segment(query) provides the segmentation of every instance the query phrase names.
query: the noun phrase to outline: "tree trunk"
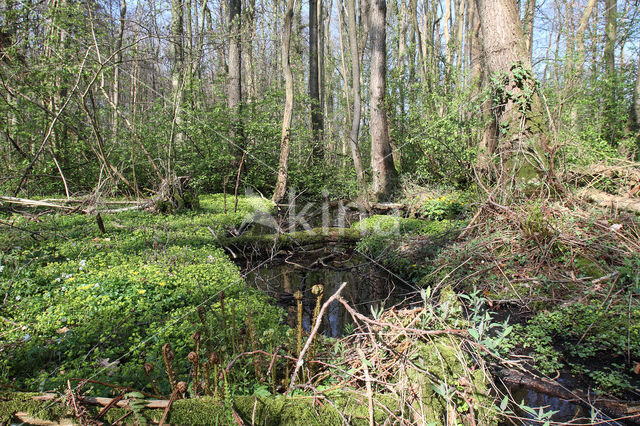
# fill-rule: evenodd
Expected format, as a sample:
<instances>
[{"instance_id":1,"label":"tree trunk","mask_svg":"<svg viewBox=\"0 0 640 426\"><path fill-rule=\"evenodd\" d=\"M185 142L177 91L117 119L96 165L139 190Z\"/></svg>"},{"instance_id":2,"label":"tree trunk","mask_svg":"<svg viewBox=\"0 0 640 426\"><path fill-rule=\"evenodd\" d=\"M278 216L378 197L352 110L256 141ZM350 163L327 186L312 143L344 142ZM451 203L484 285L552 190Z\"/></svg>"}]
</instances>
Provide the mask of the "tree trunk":
<instances>
[{"instance_id":1,"label":"tree trunk","mask_svg":"<svg viewBox=\"0 0 640 426\"><path fill-rule=\"evenodd\" d=\"M245 89L247 96L247 103L251 103L257 94L256 83L256 69L253 56L256 30L256 21L255 0L250 0L246 6L248 10L245 10L245 16L246 20L243 24L243 28L245 29L244 39L246 48L243 56L243 60L245 71Z\"/></svg>"},{"instance_id":2,"label":"tree trunk","mask_svg":"<svg viewBox=\"0 0 640 426\"><path fill-rule=\"evenodd\" d=\"M457 27L455 32L457 64L457 71L461 77L463 69L464 55L463 53L464 49L464 43L463 39L464 31L464 25L465 17L464 13L466 8L466 0L460 0L458 7L458 12L456 15L456 23ZM461 83L458 87L462 87Z\"/></svg>"},{"instance_id":3,"label":"tree trunk","mask_svg":"<svg viewBox=\"0 0 640 426\"><path fill-rule=\"evenodd\" d=\"M615 47L617 27L616 17L617 15L617 0L605 0L606 14L606 38L604 54L606 74L608 78L612 78L615 74Z\"/></svg>"},{"instance_id":4,"label":"tree trunk","mask_svg":"<svg viewBox=\"0 0 640 426\"><path fill-rule=\"evenodd\" d=\"M359 190L364 194L366 193L366 178L358 145L359 141L359 136L362 105L362 98L360 84L360 54L358 45L356 19L356 9L355 4L356 0L347 0L347 27L352 66L351 75L353 94L353 109L351 127L349 137L349 143L354 166L356 173Z\"/></svg>"},{"instance_id":5,"label":"tree trunk","mask_svg":"<svg viewBox=\"0 0 640 426\"><path fill-rule=\"evenodd\" d=\"M640 132L640 54L639 54L637 70L636 71L636 80L634 89L630 120L631 124L631 130L635 132Z\"/></svg>"},{"instance_id":6,"label":"tree trunk","mask_svg":"<svg viewBox=\"0 0 640 426\"><path fill-rule=\"evenodd\" d=\"M123 42L125 23L126 11L127 9L126 0L120 0L120 23L118 36L117 36L115 48L116 52L114 70L113 92L112 97L113 106L112 121L112 142L117 143L118 119L118 112L120 93L120 77L119 73L122 60L122 54L121 50Z\"/></svg>"},{"instance_id":7,"label":"tree trunk","mask_svg":"<svg viewBox=\"0 0 640 426\"><path fill-rule=\"evenodd\" d=\"M172 152L175 143L179 145L183 142L182 121L182 114L181 110L183 97L184 48L184 30L183 7L182 0L171 0L171 50L172 61L171 76L172 88L173 116L171 136L169 146L167 150L167 176L171 176L172 164Z\"/></svg>"},{"instance_id":8,"label":"tree trunk","mask_svg":"<svg viewBox=\"0 0 640 426\"><path fill-rule=\"evenodd\" d=\"M491 75L499 75L500 82L493 87L494 93L493 114L495 118L495 133L486 136L495 138L485 142L489 151L485 154L491 157L496 151L500 155L502 168L499 174L500 178L513 178L507 175L514 167L512 160L521 165L525 164L522 157L524 150L537 153L537 158L544 163L546 158L540 147L543 125L541 104L537 94L536 82L531 71L531 62L517 8L513 0L476 0L481 26L487 71ZM534 173L523 173L523 175L538 177L539 169Z\"/></svg>"},{"instance_id":9,"label":"tree trunk","mask_svg":"<svg viewBox=\"0 0 640 426\"><path fill-rule=\"evenodd\" d=\"M320 101L319 80L318 43L318 3L323 0L309 0L309 77L308 81L311 104L311 119L313 151L313 157L316 161L322 159L323 152L322 145L323 122L322 109Z\"/></svg>"},{"instance_id":10,"label":"tree trunk","mask_svg":"<svg viewBox=\"0 0 640 426\"><path fill-rule=\"evenodd\" d=\"M242 109L242 81L241 77L242 67L241 44L242 43L241 30L241 0L229 0L228 5L228 17L229 38L228 61L228 95L227 102L232 121L231 132L231 137L235 145L234 147L239 158L243 149L243 136L241 115Z\"/></svg>"},{"instance_id":11,"label":"tree trunk","mask_svg":"<svg viewBox=\"0 0 640 426\"><path fill-rule=\"evenodd\" d=\"M290 149L290 134L293 108L294 94L294 86L289 53L295 0L288 0L283 23L284 29L282 48L282 64L285 77L286 99L282 126L279 163L278 176L272 199L275 203L280 203L285 195L288 176L288 165Z\"/></svg>"},{"instance_id":12,"label":"tree trunk","mask_svg":"<svg viewBox=\"0 0 640 426\"><path fill-rule=\"evenodd\" d=\"M386 86L386 0L372 0L370 8L370 18L369 22L371 35L371 66L370 89L371 93L370 104L371 161L373 178L372 183L372 192L376 200L382 200L390 196L396 183L396 173L392 155L385 102Z\"/></svg>"},{"instance_id":13,"label":"tree trunk","mask_svg":"<svg viewBox=\"0 0 640 426\"><path fill-rule=\"evenodd\" d=\"M616 80L615 57L615 46L617 34L617 0L605 0L606 14L606 38L604 52L605 68L605 72L607 79L605 94L605 112L606 120L605 137L613 146L616 136L615 126L616 118L615 114L616 106L616 91L617 85Z\"/></svg>"},{"instance_id":14,"label":"tree trunk","mask_svg":"<svg viewBox=\"0 0 640 426\"><path fill-rule=\"evenodd\" d=\"M572 75L569 84L571 86L578 85L582 86L583 69L585 60L585 44L584 42L585 34L589 19L596 4L596 0L589 0L581 16L578 27L576 31L575 51L569 58L573 65L569 71ZM578 116L578 110L577 105L573 104L571 107L570 112L571 122L575 124Z\"/></svg>"},{"instance_id":15,"label":"tree trunk","mask_svg":"<svg viewBox=\"0 0 640 426\"><path fill-rule=\"evenodd\" d=\"M530 59L532 54L533 48L533 33L534 17L536 4L536 0L527 0L526 2L524 18L523 26L523 30L525 38L526 47L529 53Z\"/></svg>"}]
</instances>

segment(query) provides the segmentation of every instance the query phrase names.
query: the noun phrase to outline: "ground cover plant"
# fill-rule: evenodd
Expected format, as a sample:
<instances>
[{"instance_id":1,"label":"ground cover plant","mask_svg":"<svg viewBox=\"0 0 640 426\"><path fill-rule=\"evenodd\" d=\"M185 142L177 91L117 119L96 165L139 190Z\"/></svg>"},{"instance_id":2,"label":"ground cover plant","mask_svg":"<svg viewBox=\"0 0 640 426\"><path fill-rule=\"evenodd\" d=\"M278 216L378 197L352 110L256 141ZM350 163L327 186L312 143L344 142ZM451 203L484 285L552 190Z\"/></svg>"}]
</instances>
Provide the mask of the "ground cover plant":
<instances>
[{"instance_id":1,"label":"ground cover plant","mask_svg":"<svg viewBox=\"0 0 640 426\"><path fill-rule=\"evenodd\" d=\"M2 218L14 227L3 232L0 280L4 301L2 309L3 331L0 349L3 354L0 370L4 382L21 389L40 390L57 388L71 378L88 378L153 391L143 368L146 362L155 366L154 376L162 391L168 391L168 381L162 380L163 368L162 345L172 343L177 371L188 372L187 355L193 347L192 334L197 331L203 334L203 348L217 342L214 350L222 354L237 352L239 348L222 347L232 342L223 333L229 333L222 324L235 325L234 334L247 327L245 318L252 318L252 334L261 336L267 330L277 339L286 331L281 325L282 311L256 290L246 287L237 267L216 243L216 233L223 235L228 227L236 227L255 210L246 199L241 199L236 213L224 213L222 195L202 198L202 211L165 215L136 211L102 216L107 232L101 233L92 215L44 215L35 222L18 215ZM38 234L23 233L23 229L37 229ZM238 386L249 386L247 381L237 380Z\"/></svg>"}]
</instances>

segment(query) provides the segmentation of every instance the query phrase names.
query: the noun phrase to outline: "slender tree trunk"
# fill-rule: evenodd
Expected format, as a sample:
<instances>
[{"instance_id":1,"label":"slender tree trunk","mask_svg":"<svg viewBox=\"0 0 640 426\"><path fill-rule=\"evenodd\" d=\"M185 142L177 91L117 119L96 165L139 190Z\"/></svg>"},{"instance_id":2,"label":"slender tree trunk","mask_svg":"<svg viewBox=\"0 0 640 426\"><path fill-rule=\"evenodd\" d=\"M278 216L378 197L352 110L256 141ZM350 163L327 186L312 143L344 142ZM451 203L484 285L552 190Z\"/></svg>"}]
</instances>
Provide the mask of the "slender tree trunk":
<instances>
[{"instance_id":1,"label":"slender tree trunk","mask_svg":"<svg viewBox=\"0 0 640 426\"><path fill-rule=\"evenodd\" d=\"M615 48L617 28L617 0L605 0L606 14L606 40L604 54L606 74L608 78L612 78L615 74Z\"/></svg>"},{"instance_id":2,"label":"slender tree trunk","mask_svg":"<svg viewBox=\"0 0 640 426\"><path fill-rule=\"evenodd\" d=\"M445 49L445 74L447 74L447 70L451 64L451 57L452 55L450 47L451 39L450 29L450 25L452 2L451 0L445 0L444 7L444 15L441 22L442 22L443 33Z\"/></svg>"},{"instance_id":3,"label":"slender tree trunk","mask_svg":"<svg viewBox=\"0 0 640 426\"><path fill-rule=\"evenodd\" d=\"M372 191L375 199L384 199L390 196L394 189L396 182L396 173L392 155L392 151L389 136L388 122L385 102L386 86L386 0L372 0L370 10L371 52L371 66L370 88L371 92L370 103L370 110L371 156L372 172L373 176L372 183Z\"/></svg>"},{"instance_id":4,"label":"slender tree trunk","mask_svg":"<svg viewBox=\"0 0 640 426\"><path fill-rule=\"evenodd\" d=\"M290 149L290 136L294 97L294 84L290 61L290 44L295 0L288 0L283 23L284 29L282 48L282 62L285 78L286 97L281 136L280 153L278 175L277 180L272 199L275 203L280 203L285 196L288 176L288 165Z\"/></svg>"},{"instance_id":5,"label":"slender tree trunk","mask_svg":"<svg viewBox=\"0 0 640 426\"><path fill-rule=\"evenodd\" d=\"M256 29L255 8L255 0L248 1L248 9L245 14L246 20L242 27L246 29L244 36L245 44L246 48L243 57L245 71L246 83L245 87L247 95L247 102L250 104L257 94L256 83L256 75L253 55Z\"/></svg>"},{"instance_id":6,"label":"slender tree trunk","mask_svg":"<svg viewBox=\"0 0 640 426\"><path fill-rule=\"evenodd\" d=\"M525 5L525 9L523 26L523 30L525 39L526 47L529 53L530 58L533 50L533 31L535 11L536 4L536 0L527 0Z\"/></svg>"},{"instance_id":7,"label":"slender tree trunk","mask_svg":"<svg viewBox=\"0 0 640 426\"><path fill-rule=\"evenodd\" d=\"M411 29L412 35L411 39L415 41L415 48L417 51L417 60L418 64L417 69L418 75L422 80L423 84L426 80L426 70L425 55L424 55L422 31L418 20L417 4L417 0L409 0L409 11L411 22Z\"/></svg>"},{"instance_id":8,"label":"slender tree trunk","mask_svg":"<svg viewBox=\"0 0 640 426\"><path fill-rule=\"evenodd\" d=\"M319 79L318 36L318 3L323 0L309 0L309 77L308 81L309 89L309 95L311 102L311 123L313 142L313 157L316 161L322 159L323 151L322 143L323 135L323 123L322 108L320 100Z\"/></svg>"},{"instance_id":9,"label":"slender tree trunk","mask_svg":"<svg viewBox=\"0 0 640 426\"><path fill-rule=\"evenodd\" d=\"M458 12L456 16L456 22L457 26L455 39L456 43L457 71L461 74L463 70L464 56L464 27L465 18L466 0L460 0L458 8ZM458 87L462 87L461 83Z\"/></svg>"},{"instance_id":10,"label":"slender tree trunk","mask_svg":"<svg viewBox=\"0 0 640 426\"><path fill-rule=\"evenodd\" d=\"M171 136L169 146L167 150L167 177L171 176L172 166L172 161L174 145L181 145L183 141L182 118L183 85L184 65L184 13L182 0L171 0L171 47L172 65L171 74L172 90L173 112L173 119Z\"/></svg>"},{"instance_id":11,"label":"slender tree trunk","mask_svg":"<svg viewBox=\"0 0 640 426\"><path fill-rule=\"evenodd\" d=\"M630 120L631 124L631 130L635 132L640 132L640 54L639 54L637 70L636 71L636 80L634 89Z\"/></svg>"},{"instance_id":12,"label":"slender tree trunk","mask_svg":"<svg viewBox=\"0 0 640 426\"><path fill-rule=\"evenodd\" d=\"M596 4L596 0L589 0L581 16L578 27L575 34L575 51L569 58L573 66L570 67L571 79L569 84L572 88L576 86L582 86L583 69L585 60L585 34L589 19ZM578 115L578 106L572 103L570 111L571 122L576 123Z\"/></svg>"},{"instance_id":13,"label":"slender tree trunk","mask_svg":"<svg viewBox=\"0 0 640 426\"><path fill-rule=\"evenodd\" d=\"M244 145L242 123L241 115L242 111L242 63L241 46L242 42L241 27L241 0L228 0L228 24L229 38L228 61L228 87L227 102L232 121L231 130L231 137L234 143L234 147L239 161L244 149Z\"/></svg>"},{"instance_id":14,"label":"slender tree trunk","mask_svg":"<svg viewBox=\"0 0 640 426\"><path fill-rule=\"evenodd\" d=\"M359 190L364 194L366 193L366 179L359 148L359 136L362 105L362 97L360 85L360 55L357 36L356 13L355 0L347 0L347 27L351 57L351 76L353 95L353 108L351 126L349 137L349 143L354 166L356 173Z\"/></svg>"},{"instance_id":15,"label":"slender tree trunk","mask_svg":"<svg viewBox=\"0 0 640 426\"><path fill-rule=\"evenodd\" d=\"M616 117L616 101L617 97L616 92L617 84L616 79L615 56L615 48L617 33L617 0L605 0L606 14L606 38L604 51L605 69L607 80L607 88L605 96L605 114L607 123L607 127L605 133L606 139L613 145L617 136L615 127Z\"/></svg>"},{"instance_id":16,"label":"slender tree trunk","mask_svg":"<svg viewBox=\"0 0 640 426\"><path fill-rule=\"evenodd\" d=\"M120 96L120 76L119 74L122 61L122 54L121 50L123 43L125 24L126 11L127 9L126 0L120 0L120 21L119 32L117 37L115 46L116 52L114 70L113 92L112 97L113 106L112 121L112 139L113 143L117 142L118 120L118 111Z\"/></svg>"}]
</instances>

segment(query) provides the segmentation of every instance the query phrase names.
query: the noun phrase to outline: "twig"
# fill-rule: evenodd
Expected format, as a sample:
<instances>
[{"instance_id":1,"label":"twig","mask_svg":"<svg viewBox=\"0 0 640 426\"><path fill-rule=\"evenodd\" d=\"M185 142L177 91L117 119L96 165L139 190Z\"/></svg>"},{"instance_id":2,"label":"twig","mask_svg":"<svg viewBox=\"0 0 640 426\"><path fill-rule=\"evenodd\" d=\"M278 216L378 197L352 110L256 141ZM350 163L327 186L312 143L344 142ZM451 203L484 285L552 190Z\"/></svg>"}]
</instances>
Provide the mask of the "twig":
<instances>
[{"instance_id":1,"label":"twig","mask_svg":"<svg viewBox=\"0 0 640 426\"><path fill-rule=\"evenodd\" d=\"M106 414L106 412L114 406L117 405L118 402L124 398L124 394L121 394L111 400L107 405L102 408L98 414L95 419L97 420L99 419Z\"/></svg>"},{"instance_id":2,"label":"twig","mask_svg":"<svg viewBox=\"0 0 640 426\"><path fill-rule=\"evenodd\" d=\"M162 417L159 423L159 426L162 426L166 420L171 407L173 403L179 396L179 394L186 392L187 386L185 382L179 382L175 387L175 389L172 394L169 400Z\"/></svg>"}]
</instances>

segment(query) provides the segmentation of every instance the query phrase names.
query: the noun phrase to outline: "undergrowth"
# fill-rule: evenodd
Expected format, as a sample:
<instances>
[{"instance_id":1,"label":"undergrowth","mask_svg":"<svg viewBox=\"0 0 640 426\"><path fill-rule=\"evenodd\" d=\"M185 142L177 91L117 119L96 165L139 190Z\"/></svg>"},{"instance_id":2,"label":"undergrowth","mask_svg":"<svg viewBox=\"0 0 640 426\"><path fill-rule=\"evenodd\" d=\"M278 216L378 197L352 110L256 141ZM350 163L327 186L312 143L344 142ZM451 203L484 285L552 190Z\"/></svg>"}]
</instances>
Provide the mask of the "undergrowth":
<instances>
[{"instance_id":1,"label":"undergrowth","mask_svg":"<svg viewBox=\"0 0 640 426\"><path fill-rule=\"evenodd\" d=\"M503 356L526 355L532 357L528 367L544 374L554 376L560 371L571 371L599 392L636 399L640 396L640 381L633 371L640 359L640 257L640 227L636 216L620 213L617 217L590 207L567 207L560 203L522 201L509 207L488 204L466 237L441 251L421 284L435 288L442 282L450 283L460 292L481 291L487 308L499 317L510 318L514 325L512 334L501 343Z\"/></svg>"}]
</instances>

